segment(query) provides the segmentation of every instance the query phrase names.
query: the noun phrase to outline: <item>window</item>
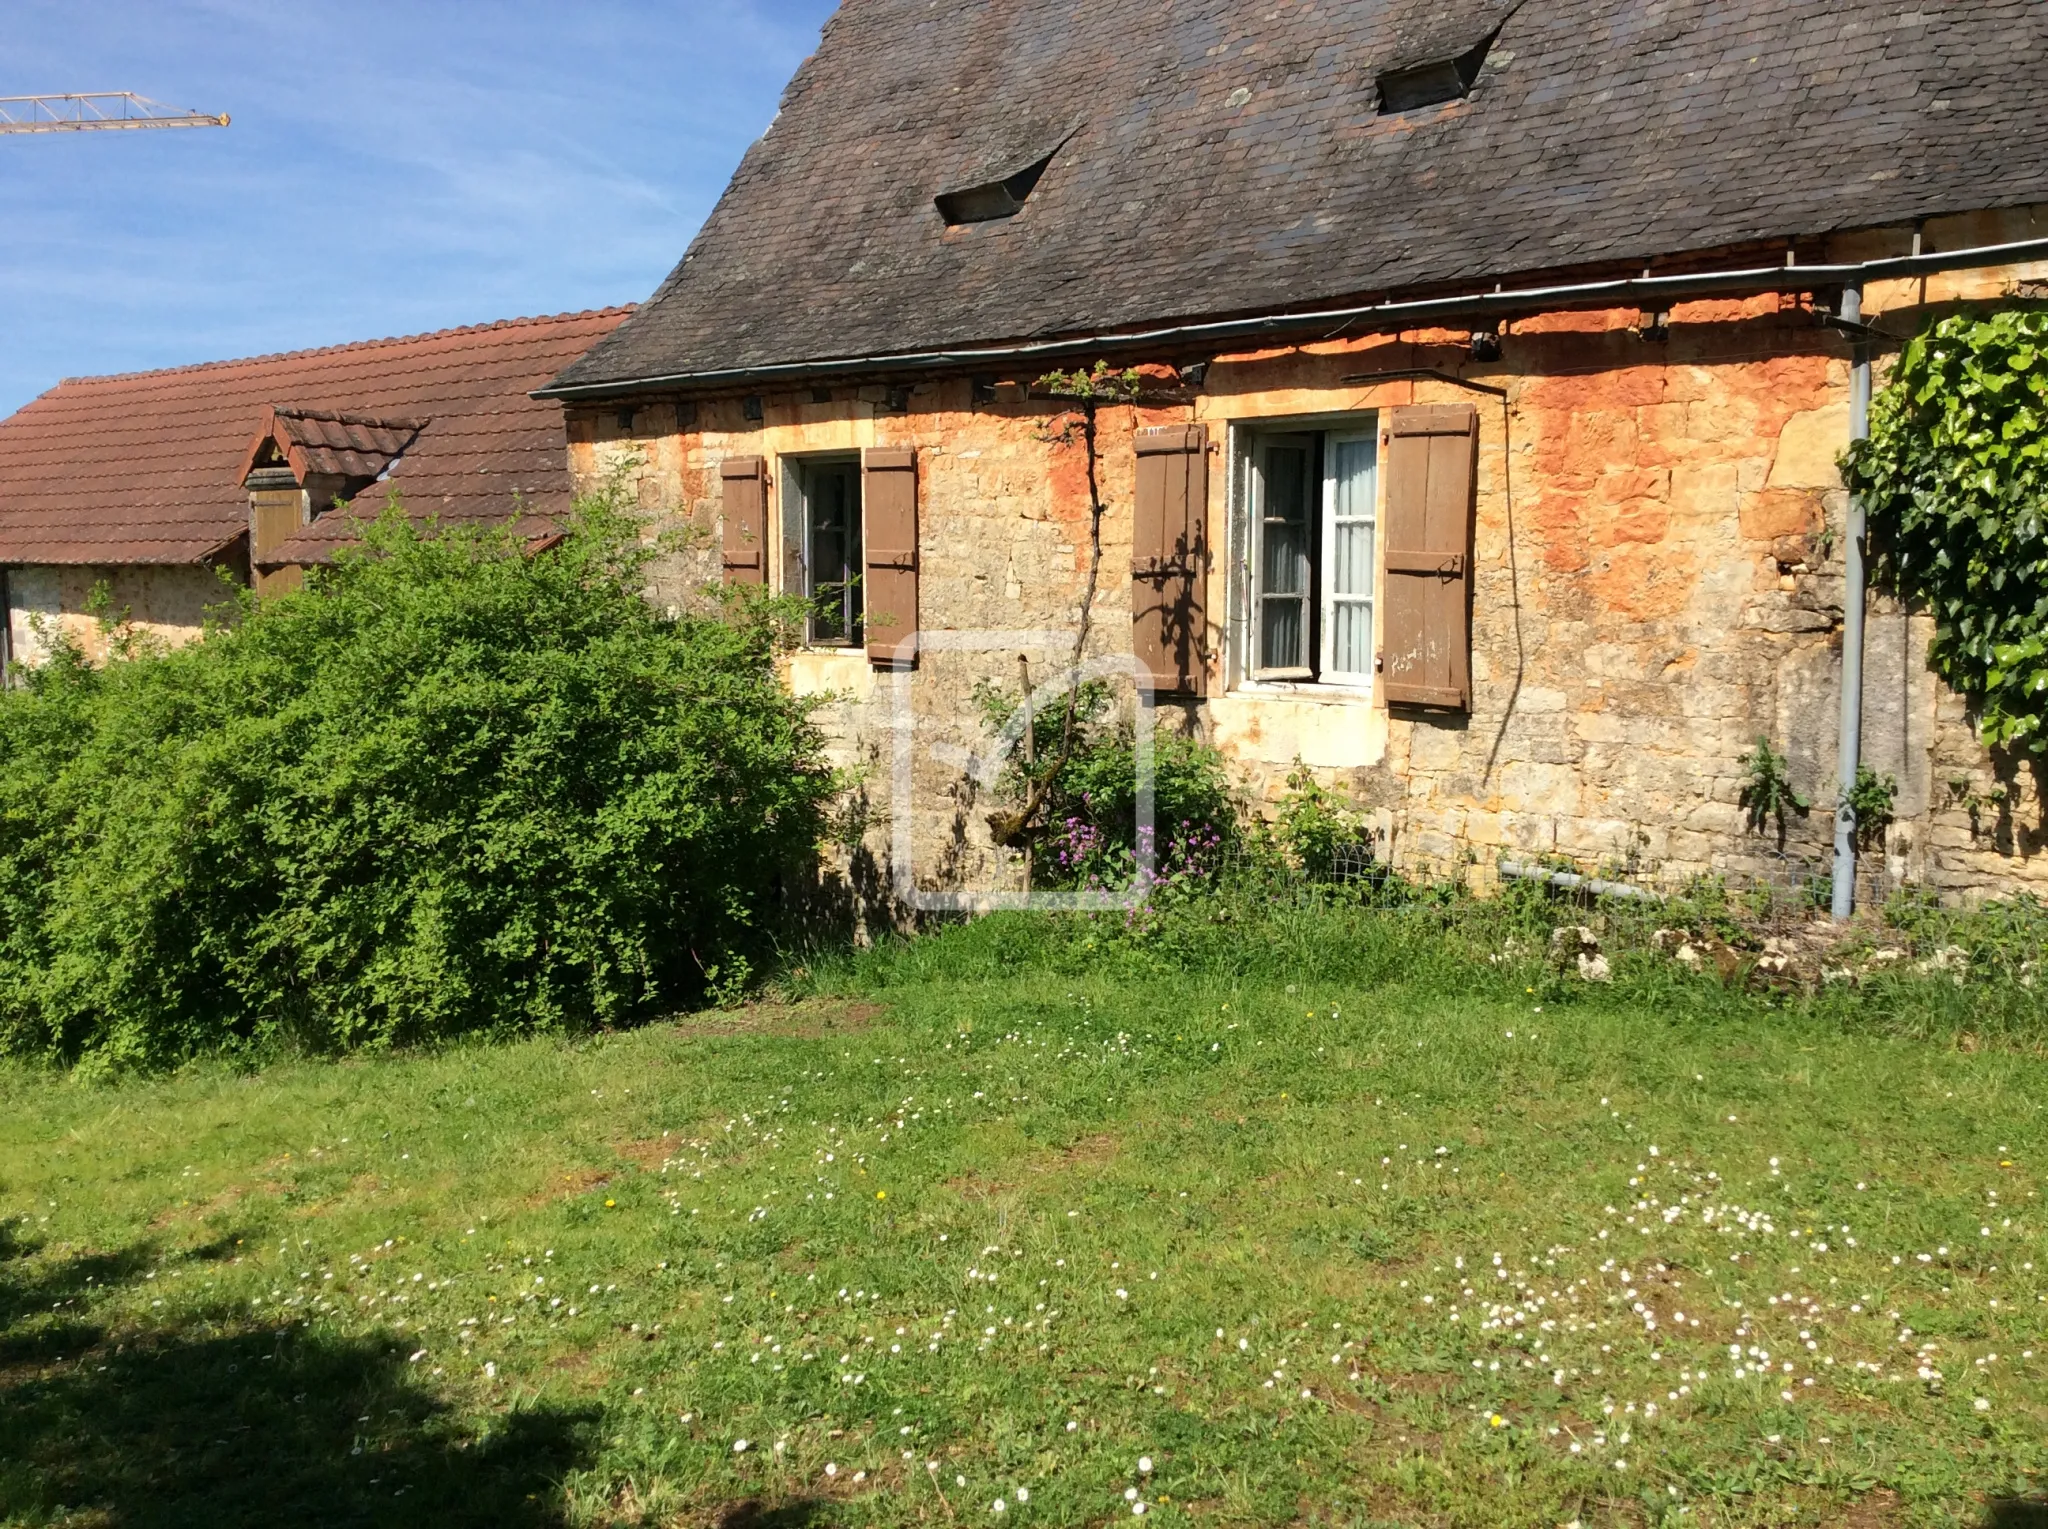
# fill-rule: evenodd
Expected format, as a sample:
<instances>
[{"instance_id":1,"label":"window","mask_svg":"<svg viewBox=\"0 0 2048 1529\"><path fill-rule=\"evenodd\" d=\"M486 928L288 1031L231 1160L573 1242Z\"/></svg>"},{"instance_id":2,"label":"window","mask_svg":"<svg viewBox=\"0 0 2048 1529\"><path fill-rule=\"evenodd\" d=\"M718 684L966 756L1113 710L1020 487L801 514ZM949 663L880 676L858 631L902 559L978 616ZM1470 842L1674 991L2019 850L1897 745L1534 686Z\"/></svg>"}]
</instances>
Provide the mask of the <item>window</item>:
<instances>
[{"instance_id":1,"label":"window","mask_svg":"<svg viewBox=\"0 0 2048 1529\"><path fill-rule=\"evenodd\" d=\"M1378 450L1374 421L1367 419L1340 429L1255 435L1250 454L1248 536L1245 560L1250 627L1247 669L1255 680L1313 681L1371 687L1374 668L1375 535Z\"/></svg>"},{"instance_id":2,"label":"window","mask_svg":"<svg viewBox=\"0 0 2048 1529\"><path fill-rule=\"evenodd\" d=\"M809 603L807 641L820 646L858 646L862 640L862 559L860 465L857 458L811 459L793 463L798 513L791 538L798 550L798 587Z\"/></svg>"}]
</instances>

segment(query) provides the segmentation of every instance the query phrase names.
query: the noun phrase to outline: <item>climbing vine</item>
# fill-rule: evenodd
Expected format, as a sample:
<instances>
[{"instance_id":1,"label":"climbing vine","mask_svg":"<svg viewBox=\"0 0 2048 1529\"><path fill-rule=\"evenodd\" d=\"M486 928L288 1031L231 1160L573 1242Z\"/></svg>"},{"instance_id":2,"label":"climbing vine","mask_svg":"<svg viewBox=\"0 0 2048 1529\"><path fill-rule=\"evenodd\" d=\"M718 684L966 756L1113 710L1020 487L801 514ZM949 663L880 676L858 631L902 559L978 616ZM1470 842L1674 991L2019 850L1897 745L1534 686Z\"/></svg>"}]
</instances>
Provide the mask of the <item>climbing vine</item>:
<instances>
[{"instance_id":1,"label":"climbing vine","mask_svg":"<svg viewBox=\"0 0 2048 1529\"><path fill-rule=\"evenodd\" d=\"M1081 446L1087 486L1089 518L1089 555L1071 661L1072 679L1066 695L1058 753L1047 766L1027 772L1025 799L1020 808L994 811L987 819L995 843L1020 848L1039 821L1053 785L1072 760L1078 741L1079 706L1084 688L1077 680L1091 630L1102 559L1101 529L1107 506L1101 492L1099 414L1102 407L1137 403L1143 380L1137 369L1115 370L1099 360L1092 370L1051 371L1032 384L1032 392L1062 400L1064 410L1041 431L1040 439L1057 447Z\"/></svg>"},{"instance_id":2,"label":"climbing vine","mask_svg":"<svg viewBox=\"0 0 2048 1529\"><path fill-rule=\"evenodd\" d=\"M1853 446L1843 461L1846 477L1870 516L1874 576L1900 596L1930 610L1937 624L1931 660L1944 679L1974 705L1984 743L2048 754L2048 311L2007 311L1943 318L1907 345L1886 388L1873 402L1869 438Z\"/></svg>"}]
</instances>

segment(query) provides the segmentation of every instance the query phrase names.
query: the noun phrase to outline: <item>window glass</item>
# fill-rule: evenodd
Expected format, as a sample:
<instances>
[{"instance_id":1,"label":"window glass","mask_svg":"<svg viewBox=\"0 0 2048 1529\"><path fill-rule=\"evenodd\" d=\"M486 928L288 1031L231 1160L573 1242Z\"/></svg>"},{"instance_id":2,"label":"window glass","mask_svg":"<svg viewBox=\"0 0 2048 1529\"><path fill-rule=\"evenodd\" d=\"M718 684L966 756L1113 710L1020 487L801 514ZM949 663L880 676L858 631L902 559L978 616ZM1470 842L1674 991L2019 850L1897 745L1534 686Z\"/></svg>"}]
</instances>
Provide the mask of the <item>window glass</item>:
<instances>
[{"instance_id":1,"label":"window glass","mask_svg":"<svg viewBox=\"0 0 2048 1529\"><path fill-rule=\"evenodd\" d=\"M861 524L858 463L854 461L808 462L802 471L804 508L804 592L810 603L809 641L821 645L858 644L861 613Z\"/></svg>"},{"instance_id":2,"label":"window glass","mask_svg":"<svg viewBox=\"0 0 2048 1529\"><path fill-rule=\"evenodd\" d=\"M1369 683L1372 673L1375 513L1377 442L1373 433L1332 434L1326 439L1324 484L1327 587L1323 600L1325 638L1320 665L1324 677Z\"/></svg>"},{"instance_id":3,"label":"window glass","mask_svg":"<svg viewBox=\"0 0 2048 1529\"><path fill-rule=\"evenodd\" d=\"M1261 673L1308 673L1313 594L1312 541L1315 443L1312 438L1275 436L1261 442L1256 458L1257 540L1257 667Z\"/></svg>"},{"instance_id":4,"label":"window glass","mask_svg":"<svg viewBox=\"0 0 2048 1529\"><path fill-rule=\"evenodd\" d=\"M1341 429L1255 436L1251 454L1249 578L1252 626L1249 663L1253 678L1315 680L1370 687L1374 673L1377 435L1370 417Z\"/></svg>"}]
</instances>

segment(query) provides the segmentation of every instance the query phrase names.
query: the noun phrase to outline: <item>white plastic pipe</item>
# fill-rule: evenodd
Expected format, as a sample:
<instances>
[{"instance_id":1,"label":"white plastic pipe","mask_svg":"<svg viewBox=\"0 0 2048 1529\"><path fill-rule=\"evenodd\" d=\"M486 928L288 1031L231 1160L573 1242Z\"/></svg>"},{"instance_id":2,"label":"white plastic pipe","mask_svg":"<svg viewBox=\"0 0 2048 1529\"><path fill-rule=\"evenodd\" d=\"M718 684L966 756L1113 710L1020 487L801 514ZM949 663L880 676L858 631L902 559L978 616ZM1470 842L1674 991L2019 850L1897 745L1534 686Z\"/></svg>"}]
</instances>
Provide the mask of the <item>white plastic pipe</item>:
<instances>
[{"instance_id":1,"label":"white plastic pipe","mask_svg":"<svg viewBox=\"0 0 2048 1529\"><path fill-rule=\"evenodd\" d=\"M1664 901L1660 894L1626 883L1588 877L1575 873L1503 859L1497 867L1499 876L1508 879L1537 881L1568 890L1584 890L1594 895L1648 901Z\"/></svg>"}]
</instances>

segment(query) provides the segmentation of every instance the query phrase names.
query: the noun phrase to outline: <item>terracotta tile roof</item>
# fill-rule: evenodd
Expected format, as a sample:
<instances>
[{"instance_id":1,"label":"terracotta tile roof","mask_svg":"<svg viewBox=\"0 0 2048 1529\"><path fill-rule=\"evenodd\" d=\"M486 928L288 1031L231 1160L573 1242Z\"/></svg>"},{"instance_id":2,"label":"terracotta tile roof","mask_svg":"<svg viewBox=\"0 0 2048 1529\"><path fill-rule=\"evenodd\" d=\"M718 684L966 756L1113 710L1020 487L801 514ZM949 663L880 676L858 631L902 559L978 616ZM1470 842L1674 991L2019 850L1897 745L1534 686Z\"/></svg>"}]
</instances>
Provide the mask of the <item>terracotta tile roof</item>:
<instances>
[{"instance_id":1,"label":"terracotta tile roof","mask_svg":"<svg viewBox=\"0 0 2048 1529\"><path fill-rule=\"evenodd\" d=\"M0 422L0 563L178 563L202 560L232 546L248 529L248 501L242 482L254 433L284 428L292 450L349 452L363 465L379 457L392 433L425 420L387 479L357 497L357 513L374 516L395 489L409 511L454 520L503 518L522 506L531 520L564 510L571 493L561 408L526 395L617 325L630 309L612 308L152 372L66 380ZM285 548L323 559L349 534L345 518L329 514Z\"/></svg>"},{"instance_id":2,"label":"terracotta tile roof","mask_svg":"<svg viewBox=\"0 0 2048 1529\"><path fill-rule=\"evenodd\" d=\"M1571 271L1634 271L1650 260L2048 200L2048 4L2040 0L1541 0L1367 0L1269 5L1233 0L844 0L694 243L648 303L557 381L587 387L1234 317ZM1467 51L1498 29L1466 100L1381 114L1379 76ZM935 195L1018 170L1059 143L1015 216L946 228Z\"/></svg>"},{"instance_id":3,"label":"terracotta tile roof","mask_svg":"<svg viewBox=\"0 0 2048 1529\"><path fill-rule=\"evenodd\" d=\"M374 479L383 475L404 452L428 421L424 419L383 418L353 413L276 408L246 452L240 479L264 464L266 446L274 447L274 461L288 466L302 483L309 473L353 479Z\"/></svg>"}]
</instances>

